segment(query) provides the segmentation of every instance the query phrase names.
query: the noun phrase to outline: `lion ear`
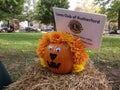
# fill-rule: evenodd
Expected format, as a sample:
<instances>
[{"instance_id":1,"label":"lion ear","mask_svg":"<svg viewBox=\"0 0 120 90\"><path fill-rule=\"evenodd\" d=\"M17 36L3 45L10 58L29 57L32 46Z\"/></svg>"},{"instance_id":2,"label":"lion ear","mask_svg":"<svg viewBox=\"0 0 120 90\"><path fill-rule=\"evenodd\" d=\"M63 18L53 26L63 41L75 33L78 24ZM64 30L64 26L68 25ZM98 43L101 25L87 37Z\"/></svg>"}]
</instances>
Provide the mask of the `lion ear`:
<instances>
[{"instance_id":1,"label":"lion ear","mask_svg":"<svg viewBox=\"0 0 120 90\"><path fill-rule=\"evenodd\" d=\"M47 45L51 44L50 43L50 39L47 40Z\"/></svg>"},{"instance_id":2,"label":"lion ear","mask_svg":"<svg viewBox=\"0 0 120 90\"><path fill-rule=\"evenodd\" d=\"M42 38L42 42L43 41L45 42L43 43L48 45L50 42L49 34L47 33L45 33Z\"/></svg>"},{"instance_id":3,"label":"lion ear","mask_svg":"<svg viewBox=\"0 0 120 90\"><path fill-rule=\"evenodd\" d=\"M46 44L48 45L50 42L50 38L48 34L46 35L45 36Z\"/></svg>"}]
</instances>

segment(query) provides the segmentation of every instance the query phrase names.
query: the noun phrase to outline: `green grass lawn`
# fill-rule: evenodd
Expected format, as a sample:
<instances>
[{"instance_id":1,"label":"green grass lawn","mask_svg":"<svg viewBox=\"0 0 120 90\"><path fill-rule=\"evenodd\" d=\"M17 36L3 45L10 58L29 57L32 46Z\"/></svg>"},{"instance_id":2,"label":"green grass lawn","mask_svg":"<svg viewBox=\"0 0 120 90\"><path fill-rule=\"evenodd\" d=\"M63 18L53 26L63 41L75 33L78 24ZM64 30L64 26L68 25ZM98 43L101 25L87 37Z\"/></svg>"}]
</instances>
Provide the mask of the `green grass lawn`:
<instances>
[{"instance_id":1,"label":"green grass lawn","mask_svg":"<svg viewBox=\"0 0 120 90\"><path fill-rule=\"evenodd\" d=\"M1 33L0 36L0 60L2 60L10 74L13 81L16 81L22 74L25 68L27 68L30 64L34 63L34 60L39 60L39 58L36 54L36 49L38 44L38 40L42 37L42 34L40 33ZM102 73L103 71L106 75L108 80L110 80L111 84L112 86L113 84L113 90L117 90L120 82L120 36L116 35L112 36L107 35L103 35L103 38L100 51L88 50L87 51L89 54L91 59L94 63L97 69L98 68Z\"/></svg>"},{"instance_id":2,"label":"green grass lawn","mask_svg":"<svg viewBox=\"0 0 120 90\"><path fill-rule=\"evenodd\" d=\"M93 51L89 50L91 51L88 50L88 52L92 60L97 61L112 62L112 61L115 62L115 61L118 62L120 61L120 36L103 36L102 44L101 45L101 49L99 51L95 51L91 50ZM120 65L118 67L120 70ZM118 64L120 64L119 62Z\"/></svg>"},{"instance_id":3,"label":"green grass lawn","mask_svg":"<svg viewBox=\"0 0 120 90\"><path fill-rule=\"evenodd\" d=\"M36 54L36 49L38 44L38 40L41 38L42 34L40 33L2 33L4 34L0 34L0 60L2 60L8 70L11 75L13 81L16 81L21 75L24 69L32 63L34 62L35 58L39 57Z\"/></svg>"},{"instance_id":4,"label":"green grass lawn","mask_svg":"<svg viewBox=\"0 0 120 90\"><path fill-rule=\"evenodd\" d=\"M15 50L14 49L22 51L34 51L37 45L38 39L42 38L41 37L41 34L39 33L8 33L10 34L6 33L4 34L0 34L0 52L2 49L3 52L2 53L12 52L11 51L11 50Z\"/></svg>"},{"instance_id":5,"label":"green grass lawn","mask_svg":"<svg viewBox=\"0 0 120 90\"><path fill-rule=\"evenodd\" d=\"M103 36L102 47L101 45L101 50L97 52L94 51L90 53L91 58L97 63L98 61L98 65L100 61L104 62L109 65L110 65L115 68L120 69L120 36Z\"/></svg>"}]
</instances>

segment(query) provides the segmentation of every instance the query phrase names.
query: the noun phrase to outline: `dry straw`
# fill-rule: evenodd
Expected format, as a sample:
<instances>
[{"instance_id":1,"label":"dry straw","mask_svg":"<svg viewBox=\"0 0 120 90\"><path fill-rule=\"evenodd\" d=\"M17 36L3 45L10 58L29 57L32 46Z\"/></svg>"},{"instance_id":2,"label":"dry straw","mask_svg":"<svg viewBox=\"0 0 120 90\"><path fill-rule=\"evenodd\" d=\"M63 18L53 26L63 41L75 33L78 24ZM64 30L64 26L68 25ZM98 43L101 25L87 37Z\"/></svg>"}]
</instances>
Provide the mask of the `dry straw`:
<instances>
[{"instance_id":1,"label":"dry straw","mask_svg":"<svg viewBox=\"0 0 120 90\"><path fill-rule=\"evenodd\" d=\"M77 73L72 73L61 75L60 74L56 74L47 70L47 69L42 67L39 62L35 62L35 64L31 66L29 66L22 77L17 81L11 84L7 89L8 90L112 90L111 86L110 86L108 81L106 79L105 75L97 70L91 62L92 61L88 61L88 63L87 63L84 71Z\"/></svg>"}]
</instances>

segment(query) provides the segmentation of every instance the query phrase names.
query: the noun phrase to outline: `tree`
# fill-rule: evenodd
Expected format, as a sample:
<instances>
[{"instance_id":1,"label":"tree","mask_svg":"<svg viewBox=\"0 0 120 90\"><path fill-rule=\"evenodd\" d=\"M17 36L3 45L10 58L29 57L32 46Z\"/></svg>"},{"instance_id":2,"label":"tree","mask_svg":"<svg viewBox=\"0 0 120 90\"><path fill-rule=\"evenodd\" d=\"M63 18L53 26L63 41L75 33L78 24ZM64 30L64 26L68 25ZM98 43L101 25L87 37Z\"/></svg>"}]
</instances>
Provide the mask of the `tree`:
<instances>
[{"instance_id":1,"label":"tree","mask_svg":"<svg viewBox=\"0 0 120 90\"><path fill-rule=\"evenodd\" d=\"M0 20L8 20L8 21L13 18L16 18L20 13L21 15L21 13L23 9L24 0L0 0Z\"/></svg>"},{"instance_id":2,"label":"tree","mask_svg":"<svg viewBox=\"0 0 120 90\"><path fill-rule=\"evenodd\" d=\"M99 11L99 7L95 5L94 6L94 2L89 0L81 0L83 1L79 1L75 4L77 4L75 9L73 10L77 11L81 11L92 12L93 13L94 12L98 12ZM88 4L88 2L89 2L89 3Z\"/></svg>"},{"instance_id":3,"label":"tree","mask_svg":"<svg viewBox=\"0 0 120 90\"><path fill-rule=\"evenodd\" d=\"M120 30L120 0L95 0L95 4L100 6L101 10L100 9L100 13L106 14L108 19L108 21L113 22L117 22L118 20L118 27Z\"/></svg>"},{"instance_id":4,"label":"tree","mask_svg":"<svg viewBox=\"0 0 120 90\"><path fill-rule=\"evenodd\" d=\"M115 18L112 20L117 21L118 21L118 29L120 29L120 0L116 0L112 1L110 8L108 8L107 12L108 10L108 15L107 13L108 17L109 18Z\"/></svg>"},{"instance_id":5,"label":"tree","mask_svg":"<svg viewBox=\"0 0 120 90\"><path fill-rule=\"evenodd\" d=\"M94 0L94 4L100 7L100 9L99 13L105 14L107 9L110 5L110 1L112 0Z\"/></svg>"},{"instance_id":6,"label":"tree","mask_svg":"<svg viewBox=\"0 0 120 90\"><path fill-rule=\"evenodd\" d=\"M36 0L25 0L24 9L23 13L26 18L26 19L28 22L28 26L29 26L31 21L33 20L34 16L34 7L36 3Z\"/></svg>"},{"instance_id":7,"label":"tree","mask_svg":"<svg viewBox=\"0 0 120 90\"><path fill-rule=\"evenodd\" d=\"M39 0L36 6L36 19L37 19L41 21L41 23L48 24L52 23L53 25L54 21L53 8L54 7L64 8L68 8L69 6L69 4L67 0Z\"/></svg>"}]
</instances>

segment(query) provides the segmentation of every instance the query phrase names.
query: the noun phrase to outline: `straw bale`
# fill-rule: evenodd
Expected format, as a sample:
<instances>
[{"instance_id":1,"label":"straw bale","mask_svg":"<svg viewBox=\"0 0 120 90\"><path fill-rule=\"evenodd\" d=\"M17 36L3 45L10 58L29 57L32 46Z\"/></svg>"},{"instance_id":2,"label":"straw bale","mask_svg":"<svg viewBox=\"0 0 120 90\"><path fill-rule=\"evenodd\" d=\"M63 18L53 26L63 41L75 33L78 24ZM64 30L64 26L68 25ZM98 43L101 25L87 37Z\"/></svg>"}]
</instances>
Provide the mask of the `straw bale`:
<instances>
[{"instance_id":1,"label":"straw bale","mask_svg":"<svg viewBox=\"0 0 120 90\"><path fill-rule=\"evenodd\" d=\"M60 75L62 74L56 74L51 72L45 68L42 67L39 62L37 62L31 66L28 67L25 72L23 76L17 81L11 84L7 89L8 90L112 90L111 86L110 86L108 81L106 79L105 75L97 70L94 66L91 61L87 61L89 62L87 63L84 71L77 73L72 73L66 74Z\"/></svg>"}]
</instances>

